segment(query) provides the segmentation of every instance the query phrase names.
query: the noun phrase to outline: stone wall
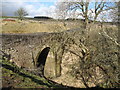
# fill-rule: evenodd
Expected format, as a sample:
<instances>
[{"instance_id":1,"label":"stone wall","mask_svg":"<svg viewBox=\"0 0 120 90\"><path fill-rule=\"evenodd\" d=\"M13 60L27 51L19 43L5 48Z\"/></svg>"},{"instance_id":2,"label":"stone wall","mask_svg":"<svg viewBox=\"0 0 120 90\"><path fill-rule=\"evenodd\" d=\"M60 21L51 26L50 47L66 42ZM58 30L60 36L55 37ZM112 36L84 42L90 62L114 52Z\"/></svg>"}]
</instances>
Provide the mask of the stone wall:
<instances>
[{"instance_id":1,"label":"stone wall","mask_svg":"<svg viewBox=\"0 0 120 90\"><path fill-rule=\"evenodd\" d=\"M61 66L62 60L65 60L68 56L69 58L70 59L77 58L76 55L70 55L71 52L76 52L77 53L82 57L83 57L82 52L83 51L85 50L83 46L79 46L75 43L79 43L79 45L80 45L82 37L80 35L77 30L73 32L69 31L65 33L64 32L60 33L43 33L25 34L3 34L1 38L2 40L2 51L1 49L2 55L2 59L7 59L14 63L21 68L24 68L28 70L34 70L38 67L36 67L38 57L41 52L44 48L49 47L50 49L50 51L47 57L45 68L44 72L45 76L49 77L60 76L61 74L61 70L62 70L64 66L62 68ZM74 54L76 53L72 53Z\"/></svg>"}]
</instances>

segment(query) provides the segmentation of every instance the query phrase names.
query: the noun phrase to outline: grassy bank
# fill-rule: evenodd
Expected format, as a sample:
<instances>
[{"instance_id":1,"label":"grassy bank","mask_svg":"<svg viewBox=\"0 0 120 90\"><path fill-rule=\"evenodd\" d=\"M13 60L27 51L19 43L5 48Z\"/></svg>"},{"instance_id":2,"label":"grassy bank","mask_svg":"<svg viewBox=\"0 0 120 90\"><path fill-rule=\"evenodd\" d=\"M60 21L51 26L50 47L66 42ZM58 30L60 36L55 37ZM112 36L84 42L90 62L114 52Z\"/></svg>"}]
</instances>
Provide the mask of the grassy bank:
<instances>
[{"instance_id":1,"label":"grassy bank","mask_svg":"<svg viewBox=\"0 0 120 90\"><path fill-rule=\"evenodd\" d=\"M17 66L13 64L8 61L4 60L2 60L4 61L0 60L0 64L2 64L2 87L5 88L62 88L65 86L59 85L57 83L50 81L46 79L33 74L26 71L22 69L17 67Z\"/></svg>"}]
</instances>

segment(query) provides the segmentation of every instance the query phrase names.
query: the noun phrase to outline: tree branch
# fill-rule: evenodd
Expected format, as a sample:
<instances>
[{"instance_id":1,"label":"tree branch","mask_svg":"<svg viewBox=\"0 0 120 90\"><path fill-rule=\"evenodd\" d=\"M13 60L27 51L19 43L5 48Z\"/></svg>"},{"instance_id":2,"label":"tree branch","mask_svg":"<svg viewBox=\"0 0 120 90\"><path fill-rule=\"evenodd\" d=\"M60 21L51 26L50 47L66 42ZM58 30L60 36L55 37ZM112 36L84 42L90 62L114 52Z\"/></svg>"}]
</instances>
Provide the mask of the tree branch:
<instances>
[{"instance_id":1,"label":"tree branch","mask_svg":"<svg viewBox=\"0 0 120 90\"><path fill-rule=\"evenodd\" d=\"M108 35L105 31L106 30L101 30L103 31L103 35L109 39L113 42L120 48L120 44L114 39Z\"/></svg>"}]
</instances>

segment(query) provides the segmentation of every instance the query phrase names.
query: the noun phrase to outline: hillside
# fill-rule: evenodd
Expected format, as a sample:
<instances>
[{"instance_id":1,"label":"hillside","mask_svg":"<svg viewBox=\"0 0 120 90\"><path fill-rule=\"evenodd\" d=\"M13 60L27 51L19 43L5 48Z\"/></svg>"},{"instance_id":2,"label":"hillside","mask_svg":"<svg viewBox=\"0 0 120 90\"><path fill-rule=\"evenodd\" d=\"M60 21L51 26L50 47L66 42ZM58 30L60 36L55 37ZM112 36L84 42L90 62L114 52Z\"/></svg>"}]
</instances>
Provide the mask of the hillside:
<instances>
[{"instance_id":1,"label":"hillside","mask_svg":"<svg viewBox=\"0 0 120 90\"><path fill-rule=\"evenodd\" d=\"M13 64L8 61L4 60L0 60L0 64L2 64L2 82L3 88L65 88L65 86L60 85L56 83L46 79L33 74L22 69L17 67L17 66Z\"/></svg>"}]
</instances>

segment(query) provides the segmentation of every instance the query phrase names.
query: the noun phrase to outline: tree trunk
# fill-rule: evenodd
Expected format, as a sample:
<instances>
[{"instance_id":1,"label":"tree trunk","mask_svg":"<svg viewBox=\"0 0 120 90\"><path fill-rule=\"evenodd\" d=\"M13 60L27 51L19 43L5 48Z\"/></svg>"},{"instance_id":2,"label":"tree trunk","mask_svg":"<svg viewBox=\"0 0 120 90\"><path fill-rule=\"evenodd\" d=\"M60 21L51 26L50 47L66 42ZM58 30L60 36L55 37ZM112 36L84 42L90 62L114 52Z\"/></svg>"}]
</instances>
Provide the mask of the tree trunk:
<instances>
[{"instance_id":1,"label":"tree trunk","mask_svg":"<svg viewBox=\"0 0 120 90\"><path fill-rule=\"evenodd\" d=\"M89 18L85 17L84 25L84 29L86 29L88 24L88 19Z\"/></svg>"},{"instance_id":2,"label":"tree trunk","mask_svg":"<svg viewBox=\"0 0 120 90\"><path fill-rule=\"evenodd\" d=\"M94 18L93 23L95 23L98 16L97 13Z\"/></svg>"}]
</instances>

